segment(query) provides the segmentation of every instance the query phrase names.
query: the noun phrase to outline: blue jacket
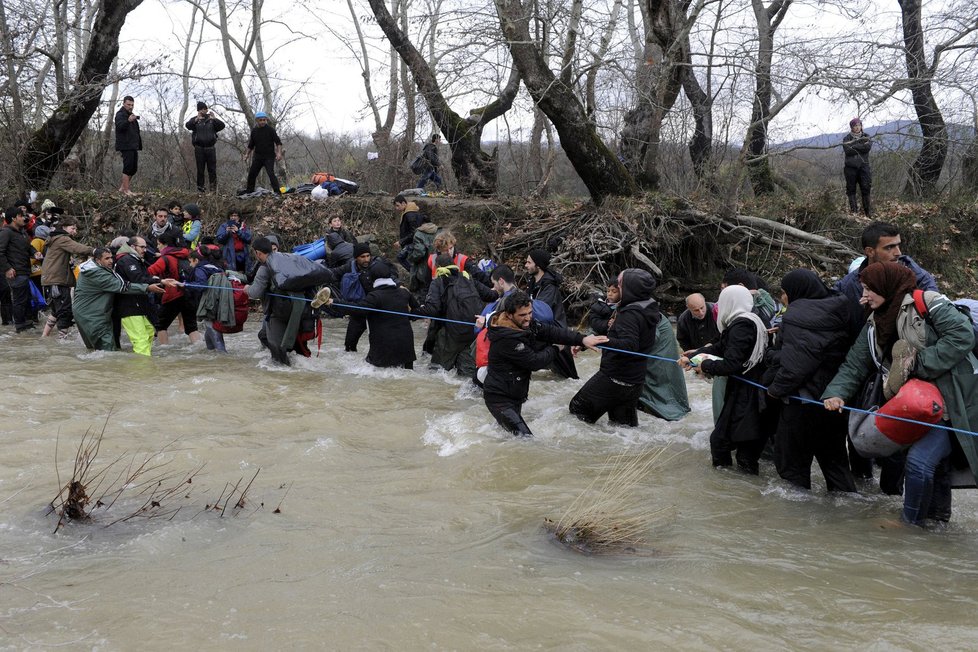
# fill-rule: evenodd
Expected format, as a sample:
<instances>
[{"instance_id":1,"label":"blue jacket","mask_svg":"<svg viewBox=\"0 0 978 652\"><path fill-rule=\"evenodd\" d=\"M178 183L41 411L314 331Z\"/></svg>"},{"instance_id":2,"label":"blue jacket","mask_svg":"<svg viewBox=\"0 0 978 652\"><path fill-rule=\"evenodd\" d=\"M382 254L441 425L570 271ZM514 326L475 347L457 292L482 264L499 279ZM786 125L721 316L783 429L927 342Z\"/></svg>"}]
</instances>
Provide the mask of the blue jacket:
<instances>
[{"instance_id":1,"label":"blue jacket","mask_svg":"<svg viewBox=\"0 0 978 652\"><path fill-rule=\"evenodd\" d=\"M246 245L241 252L236 252L234 248L234 240L233 235L228 229L231 224L230 219L219 226L215 239L223 248L223 255L227 269L236 270L238 261L244 261L244 265L246 272L250 266L249 263L249 245L252 240L252 234L250 230L243 222L239 222L238 238Z\"/></svg>"},{"instance_id":2,"label":"blue jacket","mask_svg":"<svg viewBox=\"0 0 978 652\"><path fill-rule=\"evenodd\" d=\"M868 260L864 260L858 269L849 273L837 282L833 289L842 293L850 299L850 330L853 335L858 334L865 322L867 316L863 307L859 302L862 296L863 290L859 277L860 273L868 264ZM909 268L915 274L917 281L917 288L926 291L940 292L932 275L925 270L908 255L901 255L897 261Z\"/></svg>"},{"instance_id":3,"label":"blue jacket","mask_svg":"<svg viewBox=\"0 0 978 652\"><path fill-rule=\"evenodd\" d=\"M535 299L531 301L533 312L533 319L538 322L545 324L555 324L552 311L549 305L541 301ZM502 299L502 297L495 301L488 303L482 311L480 315L487 318L491 313L496 311ZM477 335L482 329L475 326L472 328ZM515 287L502 295L504 297L516 290Z\"/></svg>"}]
</instances>

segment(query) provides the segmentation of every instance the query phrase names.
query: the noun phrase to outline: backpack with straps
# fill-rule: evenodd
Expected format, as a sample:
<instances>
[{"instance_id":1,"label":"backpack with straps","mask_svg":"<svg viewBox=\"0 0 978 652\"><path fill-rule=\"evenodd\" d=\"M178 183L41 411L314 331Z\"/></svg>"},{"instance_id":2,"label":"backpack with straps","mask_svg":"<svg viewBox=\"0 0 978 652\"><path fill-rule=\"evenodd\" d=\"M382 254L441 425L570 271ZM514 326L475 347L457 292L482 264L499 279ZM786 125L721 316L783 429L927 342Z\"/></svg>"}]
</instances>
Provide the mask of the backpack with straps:
<instances>
[{"instance_id":1,"label":"backpack with straps","mask_svg":"<svg viewBox=\"0 0 978 652\"><path fill-rule=\"evenodd\" d=\"M919 315L937 331L930 317L929 309L926 303L923 290L915 289L912 294L915 307ZM966 316L971 323L975 337L975 341L972 350L973 355L978 359L978 322L976 322L973 314L968 306L954 303L949 301L953 307Z\"/></svg>"},{"instance_id":2,"label":"backpack with straps","mask_svg":"<svg viewBox=\"0 0 978 652\"><path fill-rule=\"evenodd\" d=\"M462 322L465 324L453 323L445 323L445 329L454 341L463 342L472 342L475 338L472 324L475 320L475 316L481 313L484 303L479 296L473 281L460 274L450 282L446 283L445 294L445 318Z\"/></svg>"},{"instance_id":3,"label":"backpack with straps","mask_svg":"<svg viewBox=\"0 0 978 652\"><path fill-rule=\"evenodd\" d=\"M347 272L342 276L340 286L340 295L343 300L347 302L354 302L362 300L367 297L360 279L360 274L356 266L356 261L355 259L350 262L351 271Z\"/></svg>"}]
</instances>

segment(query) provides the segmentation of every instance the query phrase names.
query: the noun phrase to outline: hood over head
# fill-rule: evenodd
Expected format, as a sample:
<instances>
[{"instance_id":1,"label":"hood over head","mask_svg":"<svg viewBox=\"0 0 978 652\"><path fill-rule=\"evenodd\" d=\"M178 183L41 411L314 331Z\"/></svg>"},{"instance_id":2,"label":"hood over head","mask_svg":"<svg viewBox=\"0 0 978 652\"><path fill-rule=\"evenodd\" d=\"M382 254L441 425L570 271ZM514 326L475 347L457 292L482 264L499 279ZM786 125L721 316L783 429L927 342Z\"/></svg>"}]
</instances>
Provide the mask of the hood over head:
<instances>
[{"instance_id":1,"label":"hood over head","mask_svg":"<svg viewBox=\"0 0 978 652\"><path fill-rule=\"evenodd\" d=\"M656 286L656 282L653 276L647 271L635 268L630 268L623 271L619 277L619 283L621 291L621 296L620 307L623 307L631 303L650 300L653 298L653 292Z\"/></svg>"}]
</instances>

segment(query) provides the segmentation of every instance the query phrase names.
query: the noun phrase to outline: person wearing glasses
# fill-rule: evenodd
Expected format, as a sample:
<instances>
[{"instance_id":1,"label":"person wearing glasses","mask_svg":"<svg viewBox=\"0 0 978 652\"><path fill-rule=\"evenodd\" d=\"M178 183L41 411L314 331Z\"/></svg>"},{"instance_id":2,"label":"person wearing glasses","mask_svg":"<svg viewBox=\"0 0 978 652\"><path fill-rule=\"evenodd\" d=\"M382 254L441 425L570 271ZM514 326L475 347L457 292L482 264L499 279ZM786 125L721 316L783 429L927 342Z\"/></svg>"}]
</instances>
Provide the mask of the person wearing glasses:
<instances>
[{"instance_id":1,"label":"person wearing glasses","mask_svg":"<svg viewBox=\"0 0 978 652\"><path fill-rule=\"evenodd\" d=\"M113 318L114 324L121 324L132 344L134 352L141 355L150 356L156 331L155 324L158 305L147 292L137 294L117 294L114 301ZM148 286L160 283L160 279L148 273L148 264L145 260L147 242L142 236L134 236L121 246L116 256L114 270L123 281L129 284L144 284ZM114 326L118 337L118 326Z\"/></svg>"}]
</instances>

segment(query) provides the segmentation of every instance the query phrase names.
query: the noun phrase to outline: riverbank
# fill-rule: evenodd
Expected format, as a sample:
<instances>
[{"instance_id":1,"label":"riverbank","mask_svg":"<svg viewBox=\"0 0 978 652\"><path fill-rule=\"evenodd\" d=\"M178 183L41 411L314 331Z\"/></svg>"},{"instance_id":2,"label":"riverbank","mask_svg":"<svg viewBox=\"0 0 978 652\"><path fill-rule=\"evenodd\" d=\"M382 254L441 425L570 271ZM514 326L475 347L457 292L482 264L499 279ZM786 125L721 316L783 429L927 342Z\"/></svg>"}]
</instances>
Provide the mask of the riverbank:
<instances>
[{"instance_id":1,"label":"riverbank","mask_svg":"<svg viewBox=\"0 0 978 652\"><path fill-rule=\"evenodd\" d=\"M605 281L623 268L634 266L651 270L659 281L657 296L665 305L679 305L687 293L699 290L714 299L723 272L733 266L748 267L775 285L785 272L796 267L812 268L830 283L842 275L857 252L859 234L870 219L838 211L829 196L750 204L737 216L722 216L707 204L694 205L685 200L651 194L637 199L609 201L600 207L577 200L470 199L462 197L422 197L415 200L437 225L453 229L465 253L505 261L519 271L528 249L542 246L553 251L553 267L563 275L571 314L582 314L594 292L603 291ZM256 233L278 233L286 249L319 238L330 218L338 214L356 235L371 234L382 250L392 253L400 217L392 210L390 195L359 195L315 201L305 194L242 200L229 196L189 193L140 193L130 196L90 191L66 191L47 194L81 221L82 239L108 240L124 227L144 231L154 208L174 201L198 203L202 208L204 234L213 234L230 209L238 209ZM978 207L947 204L906 204L881 202L876 218L898 224L903 234L904 250L935 275L943 291L952 296L978 296Z\"/></svg>"}]
</instances>

